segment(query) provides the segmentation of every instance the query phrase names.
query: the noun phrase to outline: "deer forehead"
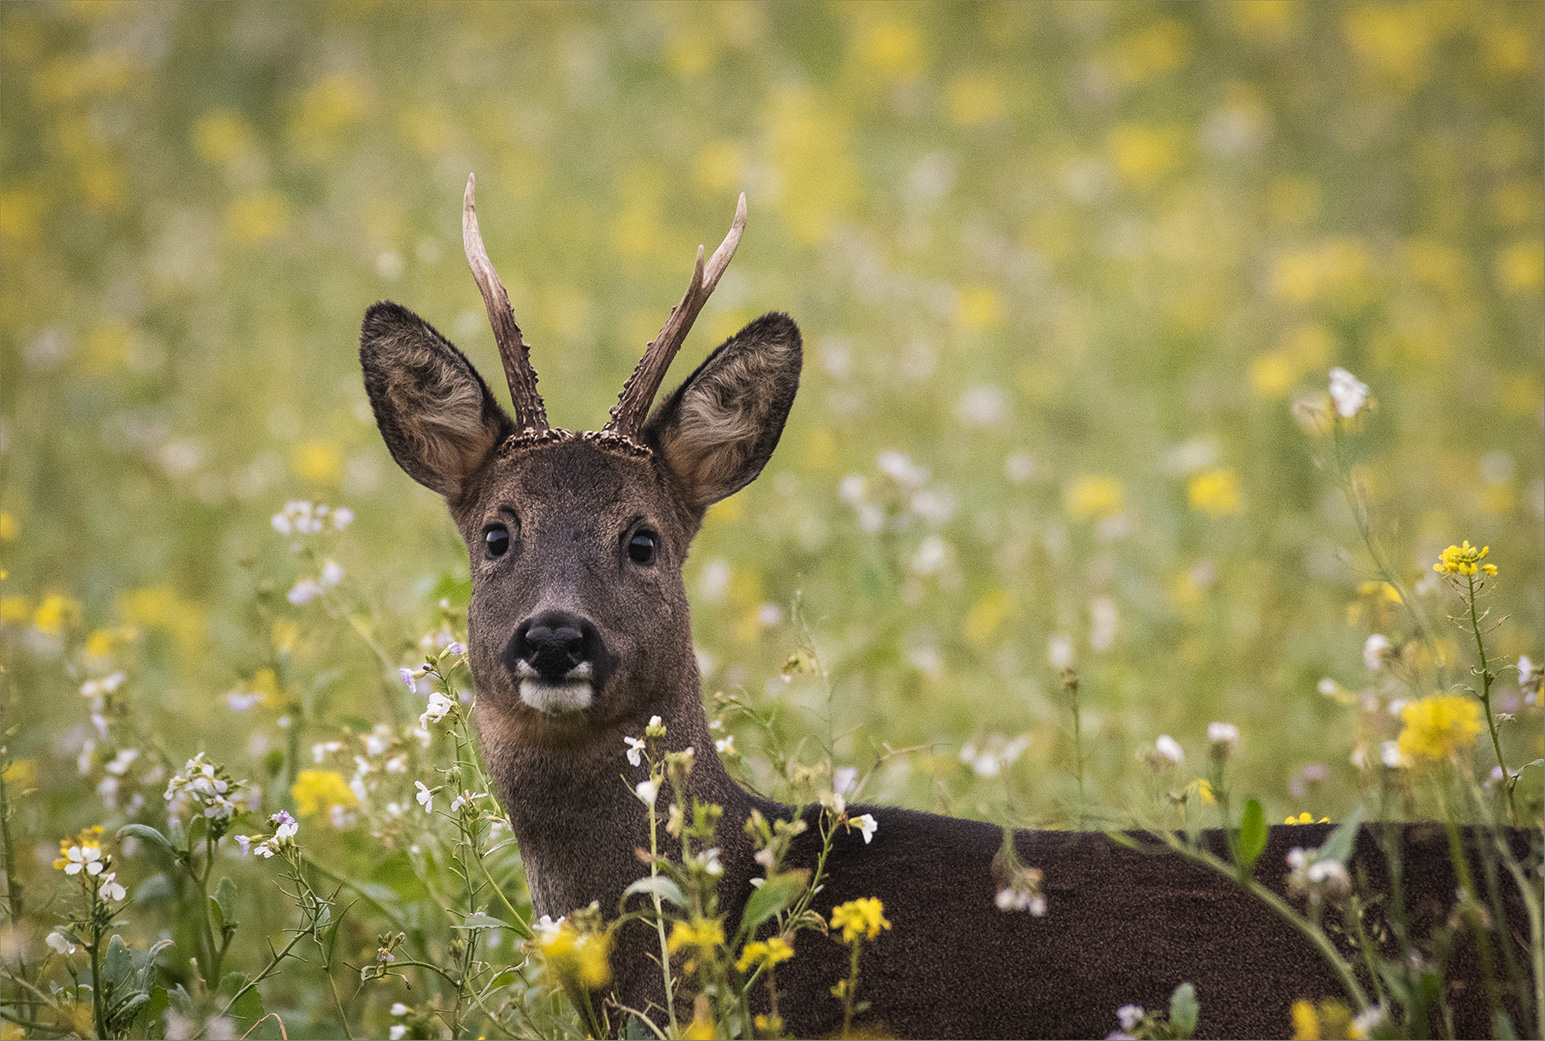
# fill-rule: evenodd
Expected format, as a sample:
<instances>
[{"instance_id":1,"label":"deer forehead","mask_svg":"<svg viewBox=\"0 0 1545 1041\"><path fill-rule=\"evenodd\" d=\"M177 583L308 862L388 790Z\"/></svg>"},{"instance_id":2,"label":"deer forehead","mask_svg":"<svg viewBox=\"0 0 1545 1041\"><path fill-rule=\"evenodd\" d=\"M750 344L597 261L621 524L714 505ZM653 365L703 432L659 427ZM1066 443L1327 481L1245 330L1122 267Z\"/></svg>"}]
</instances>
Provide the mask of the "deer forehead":
<instances>
[{"instance_id":1,"label":"deer forehead","mask_svg":"<svg viewBox=\"0 0 1545 1041\"><path fill-rule=\"evenodd\" d=\"M459 510L462 529L475 534L502 509L512 509L519 515L523 531L536 536L559 529L587 531L612 537L628 522L641 518L659 526L667 537L690 529L690 514L679 490L667 476L653 452L624 445L612 445L585 435L571 435L511 448L490 461L475 492Z\"/></svg>"}]
</instances>

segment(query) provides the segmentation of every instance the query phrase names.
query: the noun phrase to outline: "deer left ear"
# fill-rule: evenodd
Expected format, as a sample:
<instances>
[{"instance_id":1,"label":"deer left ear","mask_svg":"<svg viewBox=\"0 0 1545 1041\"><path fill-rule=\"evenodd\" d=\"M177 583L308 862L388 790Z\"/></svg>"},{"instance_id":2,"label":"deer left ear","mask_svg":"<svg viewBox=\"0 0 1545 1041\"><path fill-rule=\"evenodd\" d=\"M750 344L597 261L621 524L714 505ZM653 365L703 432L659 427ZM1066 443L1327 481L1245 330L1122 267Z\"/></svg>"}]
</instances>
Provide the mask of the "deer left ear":
<instances>
[{"instance_id":1,"label":"deer left ear","mask_svg":"<svg viewBox=\"0 0 1545 1041\"><path fill-rule=\"evenodd\" d=\"M642 432L643 438L661 455L686 490L696 510L701 511L750 483L760 472L776 447L797 391L802 359L801 335L795 323L787 314L771 313L760 317L716 349L682 385L653 411Z\"/></svg>"}]
</instances>

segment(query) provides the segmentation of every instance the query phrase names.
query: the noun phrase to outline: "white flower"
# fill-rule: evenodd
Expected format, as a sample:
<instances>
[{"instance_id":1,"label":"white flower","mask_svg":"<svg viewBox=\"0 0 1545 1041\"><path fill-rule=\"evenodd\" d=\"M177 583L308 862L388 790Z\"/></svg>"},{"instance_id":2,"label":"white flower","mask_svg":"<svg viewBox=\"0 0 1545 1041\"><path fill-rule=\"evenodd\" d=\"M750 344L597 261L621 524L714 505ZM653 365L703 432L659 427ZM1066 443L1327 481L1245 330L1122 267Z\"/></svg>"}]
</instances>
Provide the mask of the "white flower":
<instances>
[{"instance_id":1,"label":"white flower","mask_svg":"<svg viewBox=\"0 0 1545 1041\"><path fill-rule=\"evenodd\" d=\"M251 844L255 836L243 835L233 835L233 837L240 849L243 856L248 855L251 851Z\"/></svg>"},{"instance_id":2,"label":"white flower","mask_svg":"<svg viewBox=\"0 0 1545 1041\"><path fill-rule=\"evenodd\" d=\"M1535 673L1535 667L1531 659L1525 655L1520 655L1517 662L1518 676L1518 680L1520 687L1525 687L1529 684Z\"/></svg>"},{"instance_id":3,"label":"white flower","mask_svg":"<svg viewBox=\"0 0 1545 1041\"><path fill-rule=\"evenodd\" d=\"M120 902L126 898L126 888L116 881L116 872L110 872L102 877L99 892L104 899L109 901Z\"/></svg>"},{"instance_id":4,"label":"white flower","mask_svg":"<svg viewBox=\"0 0 1545 1041\"><path fill-rule=\"evenodd\" d=\"M277 851L271 841L265 841L253 848L253 854L258 857L265 859L273 857Z\"/></svg>"},{"instance_id":5,"label":"white flower","mask_svg":"<svg viewBox=\"0 0 1545 1041\"><path fill-rule=\"evenodd\" d=\"M453 814L458 811L464 806L470 806L473 800L484 797L488 793L476 793L467 791L463 791L454 799L450 806L450 810Z\"/></svg>"},{"instance_id":6,"label":"white flower","mask_svg":"<svg viewBox=\"0 0 1545 1041\"><path fill-rule=\"evenodd\" d=\"M65 874L74 875L79 873L84 869L88 875L96 875L102 872L101 851L97 846L71 846L67 852L68 863L65 868Z\"/></svg>"},{"instance_id":7,"label":"white flower","mask_svg":"<svg viewBox=\"0 0 1545 1041\"><path fill-rule=\"evenodd\" d=\"M408 1006L401 1002L396 1002L390 1007L389 1012L391 1016L398 1017L406 1016L410 1011Z\"/></svg>"},{"instance_id":8,"label":"white flower","mask_svg":"<svg viewBox=\"0 0 1545 1041\"><path fill-rule=\"evenodd\" d=\"M557 935L560 931L567 916L561 916L555 920L545 913L537 922L533 923L533 928L541 937L549 939Z\"/></svg>"},{"instance_id":9,"label":"white flower","mask_svg":"<svg viewBox=\"0 0 1545 1041\"><path fill-rule=\"evenodd\" d=\"M634 790L636 797L647 806L654 806L658 793L658 785L651 780L646 780L639 783Z\"/></svg>"},{"instance_id":10,"label":"white flower","mask_svg":"<svg viewBox=\"0 0 1545 1041\"><path fill-rule=\"evenodd\" d=\"M723 755L736 755L737 751L734 746L734 738L732 734L722 739L714 740L716 751Z\"/></svg>"},{"instance_id":11,"label":"white flower","mask_svg":"<svg viewBox=\"0 0 1545 1041\"><path fill-rule=\"evenodd\" d=\"M1210 743L1225 743L1230 744L1237 743L1240 735L1237 726L1224 722L1213 722L1208 725L1208 738Z\"/></svg>"},{"instance_id":12,"label":"white flower","mask_svg":"<svg viewBox=\"0 0 1545 1041\"><path fill-rule=\"evenodd\" d=\"M276 532L283 535L289 535L293 533L293 526L289 517L284 513L276 513L271 518L271 525Z\"/></svg>"},{"instance_id":13,"label":"white flower","mask_svg":"<svg viewBox=\"0 0 1545 1041\"><path fill-rule=\"evenodd\" d=\"M328 560L324 565L320 577L321 585L327 587L339 585L344 577L344 569L334 561Z\"/></svg>"},{"instance_id":14,"label":"white flower","mask_svg":"<svg viewBox=\"0 0 1545 1041\"><path fill-rule=\"evenodd\" d=\"M1122 1006L1115 1011L1124 1032L1130 1033L1144 1018L1145 1010L1141 1005L1129 1004Z\"/></svg>"},{"instance_id":15,"label":"white flower","mask_svg":"<svg viewBox=\"0 0 1545 1041\"><path fill-rule=\"evenodd\" d=\"M421 781L415 781L415 785L418 790L416 797L417 802L424 807L426 813L432 813L432 806L433 792Z\"/></svg>"},{"instance_id":16,"label":"white flower","mask_svg":"<svg viewBox=\"0 0 1545 1041\"><path fill-rule=\"evenodd\" d=\"M319 596L323 594L324 590L321 584L311 579L303 579L296 583L287 595L288 602L296 606L302 606Z\"/></svg>"},{"instance_id":17,"label":"white flower","mask_svg":"<svg viewBox=\"0 0 1545 1041\"><path fill-rule=\"evenodd\" d=\"M1373 633L1366 639L1363 651L1363 659L1366 667L1371 671L1376 671L1381 668L1385 653L1392 647L1388 637L1378 633Z\"/></svg>"},{"instance_id":18,"label":"white flower","mask_svg":"<svg viewBox=\"0 0 1545 1041\"><path fill-rule=\"evenodd\" d=\"M452 640L445 648L445 652L452 655L460 655L465 654L465 646L458 641Z\"/></svg>"},{"instance_id":19,"label":"white flower","mask_svg":"<svg viewBox=\"0 0 1545 1041\"><path fill-rule=\"evenodd\" d=\"M1067 636L1058 634L1048 638L1047 645L1048 660L1052 667L1059 670L1071 668L1074 662L1075 652L1072 640Z\"/></svg>"},{"instance_id":20,"label":"white flower","mask_svg":"<svg viewBox=\"0 0 1545 1041\"><path fill-rule=\"evenodd\" d=\"M1346 369L1336 366L1329 371L1329 394L1333 400L1337 413L1345 418L1351 418L1363 409L1367 401L1369 388Z\"/></svg>"},{"instance_id":21,"label":"white flower","mask_svg":"<svg viewBox=\"0 0 1545 1041\"><path fill-rule=\"evenodd\" d=\"M406 1035L407 1029L406 1025L401 1023L391 1026L388 1033L389 1041L401 1041Z\"/></svg>"},{"instance_id":22,"label":"white flower","mask_svg":"<svg viewBox=\"0 0 1545 1041\"><path fill-rule=\"evenodd\" d=\"M50 932L45 939L46 944L61 955L69 955L76 952L76 945L62 933L56 930Z\"/></svg>"},{"instance_id":23,"label":"white flower","mask_svg":"<svg viewBox=\"0 0 1545 1041\"><path fill-rule=\"evenodd\" d=\"M1167 760L1178 765L1184 763L1185 756L1182 747L1174 738L1167 734L1162 734L1155 740L1155 746L1158 753Z\"/></svg>"},{"instance_id":24,"label":"white flower","mask_svg":"<svg viewBox=\"0 0 1545 1041\"><path fill-rule=\"evenodd\" d=\"M298 833L298 822L286 811L282 810L270 816L269 821L277 827L273 839L279 843L292 838Z\"/></svg>"},{"instance_id":25,"label":"white flower","mask_svg":"<svg viewBox=\"0 0 1545 1041\"><path fill-rule=\"evenodd\" d=\"M444 694L438 691L430 693L427 710L419 717L420 726L426 727L431 723L439 723L443 721L447 713L454 707L454 703Z\"/></svg>"},{"instance_id":26,"label":"white flower","mask_svg":"<svg viewBox=\"0 0 1545 1041\"><path fill-rule=\"evenodd\" d=\"M631 737L625 736L624 740L627 747L626 757L631 765L636 767L641 765L641 756L646 744L643 740Z\"/></svg>"},{"instance_id":27,"label":"white flower","mask_svg":"<svg viewBox=\"0 0 1545 1041\"><path fill-rule=\"evenodd\" d=\"M840 767L833 772L833 788L836 793L845 795L850 794L856 789L858 778L858 769L854 767Z\"/></svg>"},{"instance_id":28,"label":"white flower","mask_svg":"<svg viewBox=\"0 0 1545 1041\"><path fill-rule=\"evenodd\" d=\"M716 847L710 847L701 854L700 859L703 869L710 876L717 877L723 874L723 866L720 860L720 850Z\"/></svg>"},{"instance_id":29,"label":"white flower","mask_svg":"<svg viewBox=\"0 0 1545 1041\"><path fill-rule=\"evenodd\" d=\"M336 530L344 530L354 519L354 513L349 507L337 507L332 514L332 522Z\"/></svg>"},{"instance_id":30,"label":"white flower","mask_svg":"<svg viewBox=\"0 0 1545 1041\"><path fill-rule=\"evenodd\" d=\"M1380 752L1380 760L1385 767L1392 769L1399 769L1410 765L1408 758L1399 749L1398 742L1393 740L1387 740L1381 743Z\"/></svg>"},{"instance_id":31,"label":"white flower","mask_svg":"<svg viewBox=\"0 0 1545 1041\"><path fill-rule=\"evenodd\" d=\"M402 682L408 688L410 692L417 693L416 688L415 676L413 671L405 667L400 667L398 672Z\"/></svg>"},{"instance_id":32,"label":"white flower","mask_svg":"<svg viewBox=\"0 0 1545 1041\"><path fill-rule=\"evenodd\" d=\"M878 828L878 823L871 814L867 813L851 819L850 824L860 830L866 845L870 843L874 834Z\"/></svg>"}]
</instances>

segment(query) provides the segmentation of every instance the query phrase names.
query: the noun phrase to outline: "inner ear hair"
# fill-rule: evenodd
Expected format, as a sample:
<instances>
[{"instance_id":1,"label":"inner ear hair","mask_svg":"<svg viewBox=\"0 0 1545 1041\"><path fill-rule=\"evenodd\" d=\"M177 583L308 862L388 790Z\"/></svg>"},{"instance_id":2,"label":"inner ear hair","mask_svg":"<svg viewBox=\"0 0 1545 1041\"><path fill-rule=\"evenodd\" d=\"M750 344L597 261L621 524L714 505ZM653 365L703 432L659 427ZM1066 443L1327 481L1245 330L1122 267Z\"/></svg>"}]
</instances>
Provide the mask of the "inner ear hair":
<instances>
[{"instance_id":1,"label":"inner ear hair","mask_svg":"<svg viewBox=\"0 0 1545 1041\"><path fill-rule=\"evenodd\" d=\"M423 319L394 303L378 303L367 311L362 329L360 353L366 388L381 434L395 460L412 478L454 502L463 496L470 481L514 426L468 359Z\"/></svg>"},{"instance_id":2,"label":"inner ear hair","mask_svg":"<svg viewBox=\"0 0 1545 1041\"><path fill-rule=\"evenodd\" d=\"M777 444L797 390L801 361L801 336L795 323L786 314L772 313L759 318L714 351L704 363L654 411L643 432L687 490L695 509L702 510L745 486L759 474Z\"/></svg>"}]
</instances>

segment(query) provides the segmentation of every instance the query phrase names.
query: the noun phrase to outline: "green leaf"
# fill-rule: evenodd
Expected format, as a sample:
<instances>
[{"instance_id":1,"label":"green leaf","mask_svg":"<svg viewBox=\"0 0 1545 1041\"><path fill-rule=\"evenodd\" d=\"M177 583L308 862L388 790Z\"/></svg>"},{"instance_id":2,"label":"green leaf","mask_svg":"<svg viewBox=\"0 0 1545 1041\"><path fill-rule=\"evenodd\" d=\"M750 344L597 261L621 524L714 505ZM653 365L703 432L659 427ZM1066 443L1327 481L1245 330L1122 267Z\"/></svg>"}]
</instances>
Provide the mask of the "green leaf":
<instances>
[{"instance_id":1,"label":"green leaf","mask_svg":"<svg viewBox=\"0 0 1545 1041\"><path fill-rule=\"evenodd\" d=\"M1342 821L1322 846L1316 858L1319 862L1333 860L1344 866L1350 857L1365 814L1362 807L1358 807Z\"/></svg>"},{"instance_id":2,"label":"green leaf","mask_svg":"<svg viewBox=\"0 0 1545 1041\"><path fill-rule=\"evenodd\" d=\"M509 924L502 920L482 912L475 912L465 915L464 922L452 928L465 929L509 928Z\"/></svg>"},{"instance_id":3,"label":"green leaf","mask_svg":"<svg viewBox=\"0 0 1545 1041\"><path fill-rule=\"evenodd\" d=\"M471 594L471 582L470 575L466 578L462 578L448 571L441 574L432 594L436 599L447 599L454 605L466 605L470 602Z\"/></svg>"},{"instance_id":4,"label":"green leaf","mask_svg":"<svg viewBox=\"0 0 1545 1041\"><path fill-rule=\"evenodd\" d=\"M747 901L741 922L741 932L747 936L754 936L756 931L763 923L791 905L806 888L809 873L802 871L791 871L777 874L768 879L763 885L753 890Z\"/></svg>"},{"instance_id":5,"label":"green leaf","mask_svg":"<svg viewBox=\"0 0 1545 1041\"><path fill-rule=\"evenodd\" d=\"M144 824L130 823L120 828L116 834L116 838L121 843L126 837L133 837L149 843L168 853L175 855L177 851L170 839L156 828Z\"/></svg>"},{"instance_id":6,"label":"green leaf","mask_svg":"<svg viewBox=\"0 0 1545 1041\"><path fill-rule=\"evenodd\" d=\"M1256 798L1249 798L1243 814L1237 848L1238 867L1241 877L1249 878L1256 862L1265 848L1269 834L1262 805Z\"/></svg>"},{"instance_id":7,"label":"green leaf","mask_svg":"<svg viewBox=\"0 0 1545 1041\"><path fill-rule=\"evenodd\" d=\"M236 908L237 888L234 882L228 877L222 877L211 900L218 915L219 924L224 928L235 929L238 923L234 916Z\"/></svg>"},{"instance_id":8,"label":"green leaf","mask_svg":"<svg viewBox=\"0 0 1545 1041\"><path fill-rule=\"evenodd\" d=\"M231 1008L228 1015L245 1022L245 1026L249 1027L264 1016L265 1012L261 996L257 987L253 987L245 992ZM248 981L247 974L240 972L232 972L225 975L218 989L219 996L227 1000L240 991Z\"/></svg>"},{"instance_id":9,"label":"green leaf","mask_svg":"<svg viewBox=\"0 0 1545 1041\"><path fill-rule=\"evenodd\" d=\"M1179 985L1172 994L1169 1012L1169 1023L1175 1038L1186 1039L1193 1037L1199 1021L1199 1005L1194 987L1189 981Z\"/></svg>"},{"instance_id":10,"label":"green leaf","mask_svg":"<svg viewBox=\"0 0 1545 1041\"><path fill-rule=\"evenodd\" d=\"M134 960L121 935L114 934L111 938L101 964L101 981L105 993L130 983L135 971Z\"/></svg>"},{"instance_id":11,"label":"green leaf","mask_svg":"<svg viewBox=\"0 0 1545 1041\"><path fill-rule=\"evenodd\" d=\"M169 996L167 990L160 986L155 986L150 989L147 1002L138 1008L129 1036L141 1038L157 1038L164 1037L164 1018L169 1005Z\"/></svg>"},{"instance_id":12,"label":"green leaf","mask_svg":"<svg viewBox=\"0 0 1545 1041\"><path fill-rule=\"evenodd\" d=\"M687 900L677 883L665 875L656 875L638 879L624 890L623 899L636 894L644 894L655 895L680 907L687 907Z\"/></svg>"}]
</instances>

